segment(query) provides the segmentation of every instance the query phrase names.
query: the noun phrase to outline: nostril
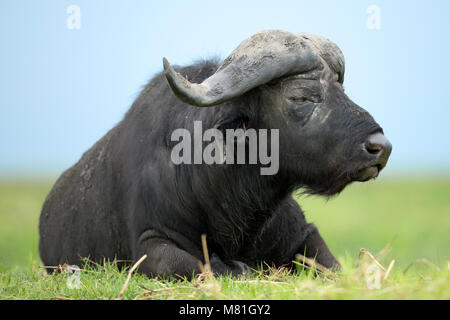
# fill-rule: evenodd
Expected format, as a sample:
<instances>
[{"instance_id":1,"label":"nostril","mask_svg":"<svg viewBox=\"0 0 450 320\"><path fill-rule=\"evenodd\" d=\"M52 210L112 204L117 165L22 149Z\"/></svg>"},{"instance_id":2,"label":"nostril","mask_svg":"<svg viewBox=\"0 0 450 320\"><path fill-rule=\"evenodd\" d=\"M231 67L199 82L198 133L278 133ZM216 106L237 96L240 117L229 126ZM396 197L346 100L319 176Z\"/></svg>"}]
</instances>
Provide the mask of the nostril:
<instances>
[{"instance_id":1,"label":"nostril","mask_svg":"<svg viewBox=\"0 0 450 320\"><path fill-rule=\"evenodd\" d=\"M365 143L365 147L368 153L375 155L381 154L390 153L390 149L391 147L390 143L387 139L383 134L378 132L369 136Z\"/></svg>"},{"instance_id":2,"label":"nostril","mask_svg":"<svg viewBox=\"0 0 450 320\"><path fill-rule=\"evenodd\" d=\"M369 141L365 143L365 147L368 153L373 154L375 154L374 155L379 153L383 150L383 146L378 144L376 144L370 143Z\"/></svg>"},{"instance_id":3,"label":"nostril","mask_svg":"<svg viewBox=\"0 0 450 320\"><path fill-rule=\"evenodd\" d=\"M392 146L388 139L381 133L376 133L371 135L370 135L364 144L367 153L372 155L372 163L371 161L372 166L376 166L378 168L378 172L386 166L388 160L392 150Z\"/></svg>"}]
</instances>

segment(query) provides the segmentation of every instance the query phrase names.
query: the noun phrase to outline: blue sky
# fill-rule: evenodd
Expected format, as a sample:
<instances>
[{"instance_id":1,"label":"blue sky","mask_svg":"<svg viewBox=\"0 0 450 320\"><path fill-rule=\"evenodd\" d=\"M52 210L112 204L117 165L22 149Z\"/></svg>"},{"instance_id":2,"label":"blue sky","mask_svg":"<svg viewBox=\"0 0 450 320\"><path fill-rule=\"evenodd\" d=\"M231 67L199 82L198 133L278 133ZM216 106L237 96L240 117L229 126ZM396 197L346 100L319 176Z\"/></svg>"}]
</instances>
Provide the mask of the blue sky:
<instances>
[{"instance_id":1,"label":"blue sky","mask_svg":"<svg viewBox=\"0 0 450 320\"><path fill-rule=\"evenodd\" d=\"M87 149L121 119L145 83L162 68L161 58L165 55L173 64L187 64L201 57L219 56L224 58L245 38L263 29L281 29L293 32L310 32L325 36L338 44L346 57L345 89L348 95L357 103L368 110L382 126L394 147L387 171L409 173L450 170L450 82L450 1L261 1L183 1L41 0L1 0L0 5L0 175L32 175L57 174L77 161ZM81 11L80 30L70 30L66 25L69 15L66 11L70 5L77 5ZM370 16L366 10L372 4L380 9L380 29L369 29L366 23Z\"/></svg>"}]
</instances>

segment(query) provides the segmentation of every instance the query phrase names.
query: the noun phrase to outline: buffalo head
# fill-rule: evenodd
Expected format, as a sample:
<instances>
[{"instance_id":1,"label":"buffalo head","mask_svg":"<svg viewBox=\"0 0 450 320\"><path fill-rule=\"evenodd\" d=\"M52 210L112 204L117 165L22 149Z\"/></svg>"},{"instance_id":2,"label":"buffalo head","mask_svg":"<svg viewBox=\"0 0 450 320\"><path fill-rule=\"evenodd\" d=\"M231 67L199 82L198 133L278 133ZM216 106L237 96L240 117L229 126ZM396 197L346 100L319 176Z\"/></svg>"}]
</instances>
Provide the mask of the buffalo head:
<instances>
[{"instance_id":1,"label":"buffalo head","mask_svg":"<svg viewBox=\"0 0 450 320\"><path fill-rule=\"evenodd\" d=\"M191 83L172 68L168 61L164 59L165 75L172 90L179 99L193 106L204 107L223 105L219 108L246 108L253 111L246 114L247 125L256 128L279 128L280 175L293 185L305 187L312 193L330 195L340 192L345 186L354 181L366 181L376 177L386 164L392 148L383 131L370 114L347 97L342 86L344 79L344 58L342 52L334 43L320 36L308 34L295 34L278 30L259 32L241 43L222 64L214 74L200 83ZM228 103L236 100L240 98L239 103Z\"/></svg>"}]
</instances>

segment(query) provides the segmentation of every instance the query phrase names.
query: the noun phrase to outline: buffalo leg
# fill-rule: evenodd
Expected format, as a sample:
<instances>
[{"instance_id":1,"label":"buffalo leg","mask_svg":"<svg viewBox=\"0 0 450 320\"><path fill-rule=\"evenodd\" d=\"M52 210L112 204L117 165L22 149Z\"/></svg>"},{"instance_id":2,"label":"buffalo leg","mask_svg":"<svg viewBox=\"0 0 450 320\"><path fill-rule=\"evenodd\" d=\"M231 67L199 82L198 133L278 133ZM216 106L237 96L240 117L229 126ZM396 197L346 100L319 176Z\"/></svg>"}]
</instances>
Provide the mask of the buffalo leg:
<instances>
[{"instance_id":1,"label":"buffalo leg","mask_svg":"<svg viewBox=\"0 0 450 320\"><path fill-rule=\"evenodd\" d=\"M236 276L249 274L251 271L249 267L245 263L235 260L224 263L217 255L213 253L210 260L212 270L215 275L227 275Z\"/></svg>"},{"instance_id":2,"label":"buffalo leg","mask_svg":"<svg viewBox=\"0 0 450 320\"><path fill-rule=\"evenodd\" d=\"M303 254L307 257L315 259L320 264L328 268L336 269L340 265L333 256L315 226L307 222L302 210L296 201L290 197L279 206L271 220L264 227L262 233L257 236L258 240L254 248L260 260L279 266L290 263L295 257L297 253Z\"/></svg>"},{"instance_id":3,"label":"buffalo leg","mask_svg":"<svg viewBox=\"0 0 450 320\"><path fill-rule=\"evenodd\" d=\"M145 246L140 249L139 253L136 257L136 261L141 256L147 253L147 257L140 266L140 271L150 277L155 277L159 276L166 277L192 277L193 275L201 272L200 265L201 265L201 261L187 252L179 248L174 244L168 240L162 239L150 239L145 242Z\"/></svg>"},{"instance_id":4,"label":"buffalo leg","mask_svg":"<svg viewBox=\"0 0 450 320\"><path fill-rule=\"evenodd\" d=\"M327 268L334 270L339 269L340 265L339 263L332 254L329 249L325 242L319 233L316 227L313 226L312 231L308 235L300 248L300 253L304 254L307 257L316 259L315 261Z\"/></svg>"},{"instance_id":5,"label":"buffalo leg","mask_svg":"<svg viewBox=\"0 0 450 320\"><path fill-rule=\"evenodd\" d=\"M155 277L159 276L166 277L183 277L191 278L197 274L201 273L201 265L204 263L198 258L184 250L178 247L168 239L153 238L145 241L135 258L138 259L146 253L148 258L144 260L140 266L140 271L150 277ZM224 275L228 274L234 276L246 273L248 269L246 265L238 261L232 261L226 264L216 255L212 253L210 261L212 272L216 275Z\"/></svg>"}]
</instances>

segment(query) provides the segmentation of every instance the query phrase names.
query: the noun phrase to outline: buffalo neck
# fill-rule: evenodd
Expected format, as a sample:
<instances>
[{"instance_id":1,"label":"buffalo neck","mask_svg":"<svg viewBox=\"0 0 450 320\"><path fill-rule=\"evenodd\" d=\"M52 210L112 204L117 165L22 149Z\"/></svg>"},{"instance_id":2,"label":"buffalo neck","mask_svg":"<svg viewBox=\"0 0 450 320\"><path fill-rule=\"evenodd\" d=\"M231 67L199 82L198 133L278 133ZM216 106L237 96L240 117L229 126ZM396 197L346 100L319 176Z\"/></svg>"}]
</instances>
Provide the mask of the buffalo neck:
<instances>
[{"instance_id":1,"label":"buffalo neck","mask_svg":"<svg viewBox=\"0 0 450 320\"><path fill-rule=\"evenodd\" d=\"M272 216L279 204L291 194L293 188L281 175L265 176L260 175L258 166L246 167L231 166L224 168L205 170L196 170L192 176L192 190L196 196L208 238L217 249L229 257L234 256L245 246L254 241L267 220Z\"/></svg>"}]
</instances>

